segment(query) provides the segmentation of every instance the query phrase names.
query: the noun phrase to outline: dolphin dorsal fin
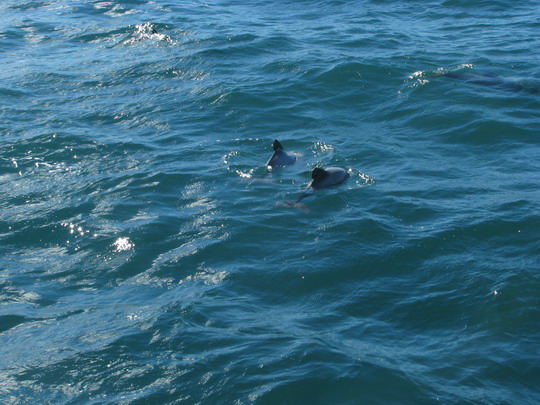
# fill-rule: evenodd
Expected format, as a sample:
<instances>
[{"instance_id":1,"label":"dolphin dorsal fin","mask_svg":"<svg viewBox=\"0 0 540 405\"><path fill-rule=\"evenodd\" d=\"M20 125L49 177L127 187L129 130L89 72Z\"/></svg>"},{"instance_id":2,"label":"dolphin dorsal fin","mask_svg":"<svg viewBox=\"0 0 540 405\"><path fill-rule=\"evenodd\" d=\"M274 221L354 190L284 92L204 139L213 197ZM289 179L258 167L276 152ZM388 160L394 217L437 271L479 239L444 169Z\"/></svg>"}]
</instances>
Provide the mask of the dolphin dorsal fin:
<instances>
[{"instance_id":1,"label":"dolphin dorsal fin","mask_svg":"<svg viewBox=\"0 0 540 405\"><path fill-rule=\"evenodd\" d=\"M313 180L315 180L323 177L326 173L326 172L323 168L317 167L313 169L312 172L311 176Z\"/></svg>"},{"instance_id":2,"label":"dolphin dorsal fin","mask_svg":"<svg viewBox=\"0 0 540 405\"><path fill-rule=\"evenodd\" d=\"M284 150L283 146L281 144L278 140L274 140L273 143L273 147L274 151L283 150Z\"/></svg>"}]
</instances>

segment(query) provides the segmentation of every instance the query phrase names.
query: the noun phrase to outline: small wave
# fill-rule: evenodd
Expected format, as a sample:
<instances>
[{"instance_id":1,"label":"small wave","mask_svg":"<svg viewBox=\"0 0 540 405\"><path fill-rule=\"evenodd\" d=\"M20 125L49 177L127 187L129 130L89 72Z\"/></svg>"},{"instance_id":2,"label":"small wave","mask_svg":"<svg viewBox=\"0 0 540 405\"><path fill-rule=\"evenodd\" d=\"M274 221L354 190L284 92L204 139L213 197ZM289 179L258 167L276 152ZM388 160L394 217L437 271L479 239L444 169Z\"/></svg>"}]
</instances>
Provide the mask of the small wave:
<instances>
[{"instance_id":1,"label":"small wave","mask_svg":"<svg viewBox=\"0 0 540 405\"><path fill-rule=\"evenodd\" d=\"M121 17L126 15L135 14L142 11L136 9L123 7L123 6L111 1L96 1L93 5L95 9L104 14L111 17Z\"/></svg>"},{"instance_id":2,"label":"small wave","mask_svg":"<svg viewBox=\"0 0 540 405\"><path fill-rule=\"evenodd\" d=\"M474 69L474 65L469 63L464 63L459 65L453 69L449 69L441 67L434 70L419 70L414 72L409 75L405 81L404 87L400 90L400 94L405 92L427 84L434 78L442 77L447 75L460 72L465 70Z\"/></svg>"},{"instance_id":3,"label":"small wave","mask_svg":"<svg viewBox=\"0 0 540 405\"><path fill-rule=\"evenodd\" d=\"M339 63L326 70L318 75L315 80L329 84L330 83L338 84L343 85L348 85L352 84L359 83L362 77L361 71L365 67L361 64L356 62L342 62L344 63Z\"/></svg>"}]
</instances>

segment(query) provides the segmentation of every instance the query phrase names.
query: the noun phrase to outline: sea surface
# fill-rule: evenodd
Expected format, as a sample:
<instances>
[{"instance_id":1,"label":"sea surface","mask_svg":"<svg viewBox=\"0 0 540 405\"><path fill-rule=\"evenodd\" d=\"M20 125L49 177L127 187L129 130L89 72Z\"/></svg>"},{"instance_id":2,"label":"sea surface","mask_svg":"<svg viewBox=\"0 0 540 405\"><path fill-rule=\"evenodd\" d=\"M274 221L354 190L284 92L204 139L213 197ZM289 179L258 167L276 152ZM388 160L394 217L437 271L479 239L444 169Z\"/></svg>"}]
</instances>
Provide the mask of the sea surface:
<instances>
[{"instance_id":1,"label":"sea surface","mask_svg":"<svg viewBox=\"0 0 540 405\"><path fill-rule=\"evenodd\" d=\"M157 0L0 0L0 404L540 404L540 1L370 0L185 1ZM334 166L349 169L350 179L341 186L318 190L299 204L292 203L309 184L312 168ZM274 138L299 158L294 166L266 171Z\"/></svg>"}]
</instances>

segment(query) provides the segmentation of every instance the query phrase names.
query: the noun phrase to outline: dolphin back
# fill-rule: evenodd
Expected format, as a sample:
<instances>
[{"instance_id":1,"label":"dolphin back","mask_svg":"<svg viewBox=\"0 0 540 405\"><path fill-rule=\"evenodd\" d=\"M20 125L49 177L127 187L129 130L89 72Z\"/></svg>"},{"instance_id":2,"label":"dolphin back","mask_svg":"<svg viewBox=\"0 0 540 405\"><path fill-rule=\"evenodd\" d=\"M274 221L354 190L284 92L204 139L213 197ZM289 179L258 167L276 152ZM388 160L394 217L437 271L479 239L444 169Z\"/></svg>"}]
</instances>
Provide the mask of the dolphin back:
<instances>
[{"instance_id":1,"label":"dolphin back","mask_svg":"<svg viewBox=\"0 0 540 405\"><path fill-rule=\"evenodd\" d=\"M319 169L316 177L314 177L310 185L314 189L324 188L339 185L345 182L350 176L347 170L337 167L332 167L325 169Z\"/></svg>"},{"instance_id":2,"label":"dolphin back","mask_svg":"<svg viewBox=\"0 0 540 405\"><path fill-rule=\"evenodd\" d=\"M266 166L271 168L280 167L284 167L292 165L296 162L297 157L293 154L287 152L282 149L277 149L266 163Z\"/></svg>"}]
</instances>

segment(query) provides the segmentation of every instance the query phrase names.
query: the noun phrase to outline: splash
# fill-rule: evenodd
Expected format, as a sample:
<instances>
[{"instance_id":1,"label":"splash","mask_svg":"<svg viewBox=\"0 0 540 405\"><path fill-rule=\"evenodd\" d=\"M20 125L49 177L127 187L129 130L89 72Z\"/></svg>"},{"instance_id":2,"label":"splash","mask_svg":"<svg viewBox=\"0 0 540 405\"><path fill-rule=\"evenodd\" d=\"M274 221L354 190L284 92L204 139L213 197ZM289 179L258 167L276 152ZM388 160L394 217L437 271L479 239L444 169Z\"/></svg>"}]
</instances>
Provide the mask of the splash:
<instances>
[{"instance_id":1,"label":"splash","mask_svg":"<svg viewBox=\"0 0 540 405\"><path fill-rule=\"evenodd\" d=\"M237 151L232 151L223 156L223 164L228 164L232 157L236 156L240 153Z\"/></svg>"},{"instance_id":2,"label":"splash","mask_svg":"<svg viewBox=\"0 0 540 405\"><path fill-rule=\"evenodd\" d=\"M114 247L115 245L115 252L127 251L133 249L134 245L130 240L129 238L125 237L119 237L113 244Z\"/></svg>"},{"instance_id":3,"label":"splash","mask_svg":"<svg viewBox=\"0 0 540 405\"><path fill-rule=\"evenodd\" d=\"M351 175L351 177L354 176L357 178L355 181L356 184L361 187L372 185L374 185L376 182L375 178L366 174L360 172L356 172L352 170L348 170Z\"/></svg>"},{"instance_id":4,"label":"splash","mask_svg":"<svg viewBox=\"0 0 540 405\"><path fill-rule=\"evenodd\" d=\"M319 156L331 153L334 151L334 146L330 144L326 143L322 141L319 141L314 144L311 148L312 152L314 156Z\"/></svg>"},{"instance_id":5,"label":"splash","mask_svg":"<svg viewBox=\"0 0 540 405\"><path fill-rule=\"evenodd\" d=\"M400 89L398 93L403 94L407 93L407 92L423 86L430 83L431 79L440 77L467 69L473 69L474 65L470 63L464 63L459 65L455 68L451 69L440 67L434 70L419 70L412 73L404 80L404 86Z\"/></svg>"},{"instance_id":6,"label":"splash","mask_svg":"<svg viewBox=\"0 0 540 405\"><path fill-rule=\"evenodd\" d=\"M118 44L121 45L129 45L144 41L164 42L169 43L176 43L170 36L160 33L156 30L155 25L149 22L148 22L134 26L136 30L125 39Z\"/></svg>"}]
</instances>

